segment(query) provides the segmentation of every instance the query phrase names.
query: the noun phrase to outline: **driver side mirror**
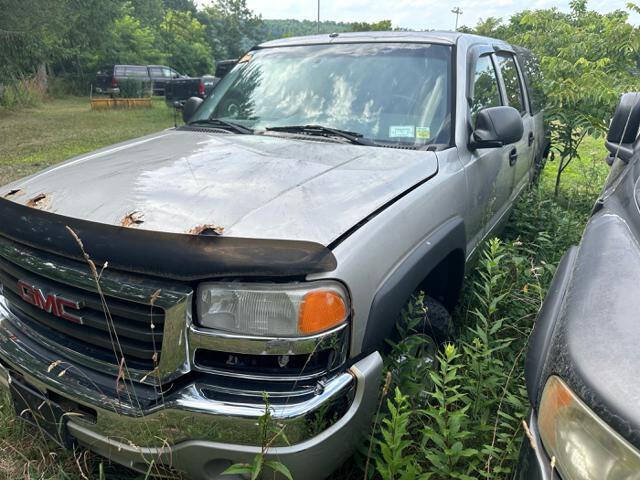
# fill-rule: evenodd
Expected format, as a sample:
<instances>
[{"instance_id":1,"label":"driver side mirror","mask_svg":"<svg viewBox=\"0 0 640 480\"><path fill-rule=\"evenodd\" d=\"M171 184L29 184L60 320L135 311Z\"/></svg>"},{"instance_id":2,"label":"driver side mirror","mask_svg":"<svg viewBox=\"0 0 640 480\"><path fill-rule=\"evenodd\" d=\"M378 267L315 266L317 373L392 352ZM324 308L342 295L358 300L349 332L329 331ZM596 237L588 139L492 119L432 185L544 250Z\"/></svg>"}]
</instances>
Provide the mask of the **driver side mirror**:
<instances>
[{"instance_id":1,"label":"driver side mirror","mask_svg":"<svg viewBox=\"0 0 640 480\"><path fill-rule=\"evenodd\" d=\"M469 143L469 148L473 149L484 148L495 148L514 143L522 139L524 131L524 127L521 115L515 108L507 106L500 106L486 108L478 112L476 120L476 124Z\"/></svg>"},{"instance_id":2,"label":"driver side mirror","mask_svg":"<svg viewBox=\"0 0 640 480\"><path fill-rule=\"evenodd\" d=\"M190 97L185 103L182 112L183 122L188 123L191 118L200 105L202 104L203 100L198 97Z\"/></svg>"}]
</instances>

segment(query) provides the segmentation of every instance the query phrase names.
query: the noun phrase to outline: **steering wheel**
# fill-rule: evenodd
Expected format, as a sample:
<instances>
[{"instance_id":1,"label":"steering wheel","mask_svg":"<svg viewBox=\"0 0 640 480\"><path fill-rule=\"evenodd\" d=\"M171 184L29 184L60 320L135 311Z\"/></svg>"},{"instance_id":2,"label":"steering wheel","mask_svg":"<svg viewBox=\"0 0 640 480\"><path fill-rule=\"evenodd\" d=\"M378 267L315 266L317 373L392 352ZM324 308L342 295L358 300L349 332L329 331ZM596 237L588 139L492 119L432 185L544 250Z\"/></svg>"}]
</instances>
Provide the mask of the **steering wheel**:
<instances>
[{"instance_id":1,"label":"steering wheel","mask_svg":"<svg viewBox=\"0 0 640 480\"><path fill-rule=\"evenodd\" d=\"M233 118L237 117L240 111L241 102L240 99L235 96L231 96L231 97L224 100L219 104L215 110L214 114L215 116Z\"/></svg>"}]
</instances>

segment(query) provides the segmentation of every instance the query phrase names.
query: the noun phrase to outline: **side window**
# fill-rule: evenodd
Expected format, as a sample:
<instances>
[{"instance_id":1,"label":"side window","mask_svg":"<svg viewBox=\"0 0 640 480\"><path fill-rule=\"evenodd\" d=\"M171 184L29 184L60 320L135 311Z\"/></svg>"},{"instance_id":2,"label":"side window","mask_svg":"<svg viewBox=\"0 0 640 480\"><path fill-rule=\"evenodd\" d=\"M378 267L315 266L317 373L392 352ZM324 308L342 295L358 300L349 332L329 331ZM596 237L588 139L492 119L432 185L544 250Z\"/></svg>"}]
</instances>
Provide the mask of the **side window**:
<instances>
[{"instance_id":1,"label":"side window","mask_svg":"<svg viewBox=\"0 0 640 480\"><path fill-rule=\"evenodd\" d=\"M137 77L148 77L148 74L147 67L137 66L128 66L126 70L126 76Z\"/></svg>"},{"instance_id":2,"label":"side window","mask_svg":"<svg viewBox=\"0 0 640 480\"><path fill-rule=\"evenodd\" d=\"M505 87L508 104L518 110L523 116L526 112L523 90L514 58L511 54L505 54L501 53L497 55L499 67L501 71Z\"/></svg>"},{"instance_id":3,"label":"side window","mask_svg":"<svg viewBox=\"0 0 640 480\"><path fill-rule=\"evenodd\" d=\"M533 116L545 108L545 95L542 87L543 81L541 71L536 57L529 51L525 49L516 47L516 57L521 68L528 94L530 109Z\"/></svg>"},{"instance_id":4,"label":"side window","mask_svg":"<svg viewBox=\"0 0 640 480\"><path fill-rule=\"evenodd\" d=\"M172 77L172 73L170 68L166 67L162 67L163 76L169 78L171 78Z\"/></svg>"},{"instance_id":5,"label":"side window","mask_svg":"<svg viewBox=\"0 0 640 480\"><path fill-rule=\"evenodd\" d=\"M115 75L118 76L124 76L125 74L125 67L123 66L116 66L115 69Z\"/></svg>"},{"instance_id":6,"label":"side window","mask_svg":"<svg viewBox=\"0 0 640 480\"><path fill-rule=\"evenodd\" d=\"M492 62L490 56L486 55L477 60L475 68L473 99L471 110L472 121L474 125L477 114L482 109L491 107L500 106L501 102L496 73Z\"/></svg>"},{"instance_id":7,"label":"side window","mask_svg":"<svg viewBox=\"0 0 640 480\"><path fill-rule=\"evenodd\" d=\"M149 74L153 77L159 77L163 76L162 69L158 67L149 67Z\"/></svg>"}]
</instances>

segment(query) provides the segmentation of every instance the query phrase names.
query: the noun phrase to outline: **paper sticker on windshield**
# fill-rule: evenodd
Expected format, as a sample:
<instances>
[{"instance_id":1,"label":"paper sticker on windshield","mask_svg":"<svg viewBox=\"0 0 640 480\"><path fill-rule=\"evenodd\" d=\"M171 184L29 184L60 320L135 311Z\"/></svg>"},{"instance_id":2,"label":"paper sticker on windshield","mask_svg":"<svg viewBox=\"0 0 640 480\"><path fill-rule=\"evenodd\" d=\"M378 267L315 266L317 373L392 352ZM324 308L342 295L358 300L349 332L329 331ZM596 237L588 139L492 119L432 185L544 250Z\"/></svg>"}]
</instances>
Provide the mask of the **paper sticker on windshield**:
<instances>
[{"instance_id":1,"label":"paper sticker on windshield","mask_svg":"<svg viewBox=\"0 0 640 480\"><path fill-rule=\"evenodd\" d=\"M390 126L389 131L389 138L415 138L415 126Z\"/></svg>"},{"instance_id":2,"label":"paper sticker on windshield","mask_svg":"<svg viewBox=\"0 0 640 480\"><path fill-rule=\"evenodd\" d=\"M253 54L250 52L246 54L238 61L238 64L246 63L251 61L253 57Z\"/></svg>"},{"instance_id":3,"label":"paper sticker on windshield","mask_svg":"<svg viewBox=\"0 0 640 480\"><path fill-rule=\"evenodd\" d=\"M416 130L416 138L418 139L422 139L426 140L430 139L430 127L417 127Z\"/></svg>"}]
</instances>

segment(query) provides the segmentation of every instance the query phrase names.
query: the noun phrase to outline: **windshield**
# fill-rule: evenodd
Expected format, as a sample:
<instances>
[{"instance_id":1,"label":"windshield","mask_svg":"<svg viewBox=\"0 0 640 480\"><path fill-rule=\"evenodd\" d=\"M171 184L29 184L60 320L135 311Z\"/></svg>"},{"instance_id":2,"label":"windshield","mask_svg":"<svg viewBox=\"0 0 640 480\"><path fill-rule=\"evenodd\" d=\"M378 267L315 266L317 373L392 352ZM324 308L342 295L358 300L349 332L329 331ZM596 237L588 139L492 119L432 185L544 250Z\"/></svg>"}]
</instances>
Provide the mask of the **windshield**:
<instances>
[{"instance_id":1,"label":"windshield","mask_svg":"<svg viewBox=\"0 0 640 480\"><path fill-rule=\"evenodd\" d=\"M450 142L451 90L451 47L429 44L369 43L298 46L258 49L247 54L229 74L220 82L194 116L192 121L204 121L210 118L230 121L255 130L262 130L274 127L316 125L352 132L377 142L419 145Z\"/></svg>"}]
</instances>

